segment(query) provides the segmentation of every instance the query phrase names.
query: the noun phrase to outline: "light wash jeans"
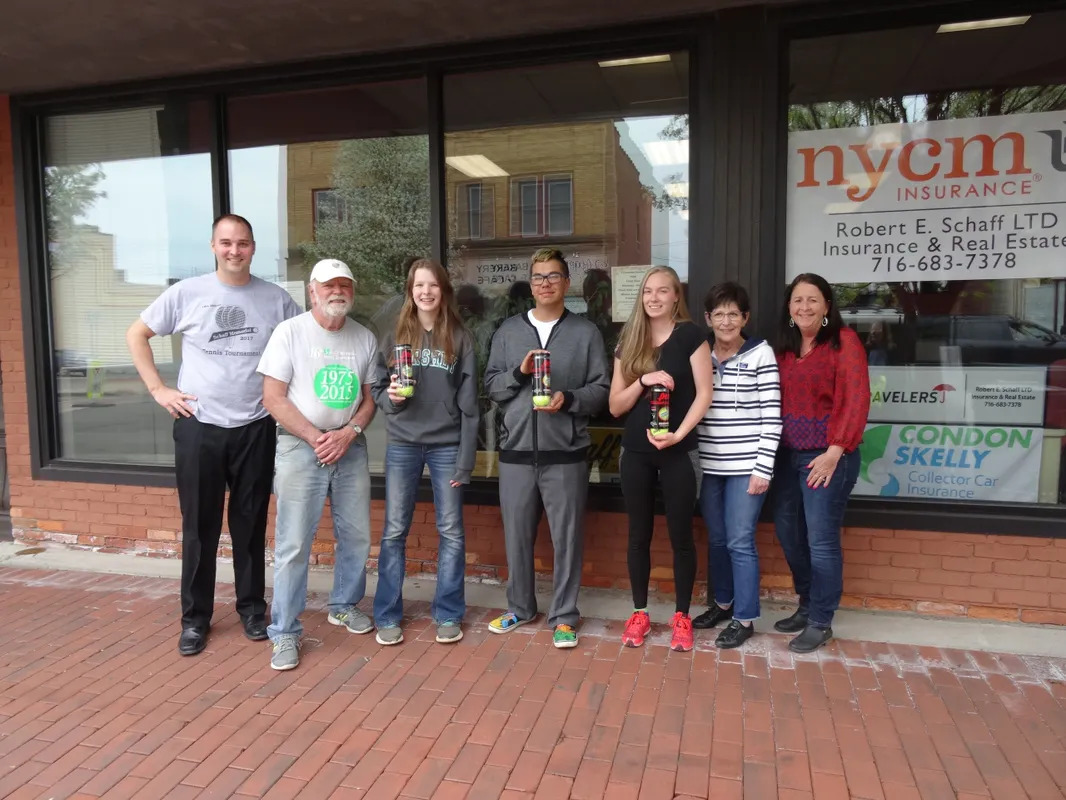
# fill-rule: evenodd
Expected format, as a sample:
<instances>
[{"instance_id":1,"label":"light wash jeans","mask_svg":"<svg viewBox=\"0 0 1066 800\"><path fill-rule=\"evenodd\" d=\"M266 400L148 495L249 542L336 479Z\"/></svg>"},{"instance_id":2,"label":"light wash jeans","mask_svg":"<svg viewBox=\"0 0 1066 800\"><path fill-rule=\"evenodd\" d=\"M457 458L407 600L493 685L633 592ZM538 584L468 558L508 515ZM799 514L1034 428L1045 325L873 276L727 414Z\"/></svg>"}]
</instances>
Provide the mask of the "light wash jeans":
<instances>
[{"instance_id":1,"label":"light wash jeans","mask_svg":"<svg viewBox=\"0 0 1066 800\"><path fill-rule=\"evenodd\" d=\"M329 598L330 611L357 604L366 594L366 565L370 549L370 479L365 438L360 435L340 460L329 466L319 467L312 447L299 438L286 433L278 436L275 463L275 492L277 499L273 601L268 632L271 641L284 634L301 636L303 627L299 617L306 607L308 568L312 542L323 512L326 498L330 499L334 527L335 555L333 588Z\"/></svg>"},{"instance_id":2,"label":"light wash jeans","mask_svg":"<svg viewBox=\"0 0 1066 800\"><path fill-rule=\"evenodd\" d=\"M461 622L465 614L465 539L462 508L463 487L452 487L449 482L454 473L458 451L458 445L421 445L389 443L386 450L386 515L378 562L378 582L374 602L374 616L377 627L399 625L403 616L402 590L406 560L406 541L411 525L419 482L425 465L429 467L439 537L438 546L437 585L431 611L434 621L438 624L448 621Z\"/></svg>"}]
</instances>

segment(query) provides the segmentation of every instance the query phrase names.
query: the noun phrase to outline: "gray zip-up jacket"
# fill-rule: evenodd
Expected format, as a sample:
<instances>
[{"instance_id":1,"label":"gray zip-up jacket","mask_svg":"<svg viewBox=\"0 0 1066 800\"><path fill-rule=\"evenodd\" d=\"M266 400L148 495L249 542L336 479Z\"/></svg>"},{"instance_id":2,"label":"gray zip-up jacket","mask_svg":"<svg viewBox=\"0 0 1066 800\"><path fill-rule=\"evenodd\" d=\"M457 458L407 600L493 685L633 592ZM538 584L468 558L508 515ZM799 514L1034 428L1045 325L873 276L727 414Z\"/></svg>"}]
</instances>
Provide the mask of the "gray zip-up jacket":
<instances>
[{"instance_id":1,"label":"gray zip-up jacket","mask_svg":"<svg viewBox=\"0 0 1066 800\"><path fill-rule=\"evenodd\" d=\"M525 314L515 315L504 321L493 337L484 382L489 397L496 402L501 416L500 461L506 463L541 465L579 462L586 459L589 445L588 420L606 406L610 385L607 360L602 336L594 324L566 310L553 328L546 346L542 349L536 330ZM550 351L551 390L563 392L565 399L562 409L558 413L535 412L532 403L531 376L521 374L520 366L527 353L537 348Z\"/></svg>"}]
</instances>

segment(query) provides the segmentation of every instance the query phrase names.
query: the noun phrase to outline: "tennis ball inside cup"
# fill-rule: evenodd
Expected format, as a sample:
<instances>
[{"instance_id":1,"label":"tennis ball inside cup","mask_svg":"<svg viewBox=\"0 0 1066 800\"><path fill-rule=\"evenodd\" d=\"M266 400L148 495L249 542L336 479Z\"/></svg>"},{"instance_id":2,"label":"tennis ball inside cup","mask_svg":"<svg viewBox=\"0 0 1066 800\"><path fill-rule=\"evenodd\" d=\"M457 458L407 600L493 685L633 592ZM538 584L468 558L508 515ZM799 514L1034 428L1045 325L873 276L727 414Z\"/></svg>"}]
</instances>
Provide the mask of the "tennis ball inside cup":
<instances>
[{"instance_id":1,"label":"tennis ball inside cup","mask_svg":"<svg viewBox=\"0 0 1066 800\"><path fill-rule=\"evenodd\" d=\"M409 385L407 386L402 386L396 389L396 394L403 397L408 398L413 397L415 389L413 385Z\"/></svg>"},{"instance_id":2,"label":"tennis ball inside cup","mask_svg":"<svg viewBox=\"0 0 1066 800\"><path fill-rule=\"evenodd\" d=\"M546 407L550 405L551 400L550 396L546 395L533 395L533 405L537 407Z\"/></svg>"}]
</instances>

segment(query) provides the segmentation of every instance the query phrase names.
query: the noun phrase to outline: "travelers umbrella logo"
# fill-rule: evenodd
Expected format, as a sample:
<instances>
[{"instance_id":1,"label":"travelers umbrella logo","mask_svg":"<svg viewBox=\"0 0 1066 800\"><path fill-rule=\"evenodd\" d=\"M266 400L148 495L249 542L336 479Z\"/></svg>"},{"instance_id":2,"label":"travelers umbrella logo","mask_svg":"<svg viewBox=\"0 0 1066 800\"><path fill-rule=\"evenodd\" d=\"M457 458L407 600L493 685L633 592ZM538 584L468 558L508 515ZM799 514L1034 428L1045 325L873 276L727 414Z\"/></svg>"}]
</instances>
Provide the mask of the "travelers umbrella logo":
<instances>
[{"instance_id":1,"label":"travelers umbrella logo","mask_svg":"<svg viewBox=\"0 0 1066 800\"><path fill-rule=\"evenodd\" d=\"M215 322L219 330L212 334L209 341L215 341L221 339L248 334L258 333L258 327L245 327L246 315L242 308L235 306L220 306L215 312Z\"/></svg>"},{"instance_id":2,"label":"travelers umbrella logo","mask_svg":"<svg viewBox=\"0 0 1066 800\"><path fill-rule=\"evenodd\" d=\"M940 393L940 403L946 403L947 393L956 391L955 387L949 384L940 384L934 387L932 391Z\"/></svg>"}]
</instances>

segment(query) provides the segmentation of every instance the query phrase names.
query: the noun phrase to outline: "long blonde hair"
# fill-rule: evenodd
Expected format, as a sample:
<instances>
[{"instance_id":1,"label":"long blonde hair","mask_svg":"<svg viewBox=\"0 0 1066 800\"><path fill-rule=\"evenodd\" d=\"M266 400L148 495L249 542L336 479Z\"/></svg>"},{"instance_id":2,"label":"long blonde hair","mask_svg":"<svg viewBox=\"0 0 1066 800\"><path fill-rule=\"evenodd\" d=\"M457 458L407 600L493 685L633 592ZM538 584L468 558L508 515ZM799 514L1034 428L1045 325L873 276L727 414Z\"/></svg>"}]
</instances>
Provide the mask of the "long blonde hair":
<instances>
[{"instance_id":1,"label":"long blonde hair","mask_svg":"<svg viewBox=\"0 0 1066 800\"><path fill-rule=\"evenodd\" d=\"M455 346L460 336L465 329L456 307L453 287L446 271L439 262L426 258L418 258L410 265L405 286L405 299L397 319L395 331L395 343L418 347L422 340L422 331L413 297L413 289L416 271L420 269L430 270L439 285L441 290L441 300L432 334L433 347L444 351L446 362L450 363L455 355ZM391 366L392 354L388 354L388 360Z\"/></svg>"},{"instance_id":2,"label":"long blonde hair","mask_svg":"<svg viewBox=\"0 0 1066 800\"><path fill-rule=\"evenodd\" d=\"M643 304L644 289L649 278L657 274L669 275L678 299L672 317L674 322L691 321L680 280L675 270L669 267L653 267L644 276L632 311L621 332L618 349L623 378L629 383L635 381L639 376L656 370L659 349L653 345L651 326Z\"/></svg>"}]
</instances>

